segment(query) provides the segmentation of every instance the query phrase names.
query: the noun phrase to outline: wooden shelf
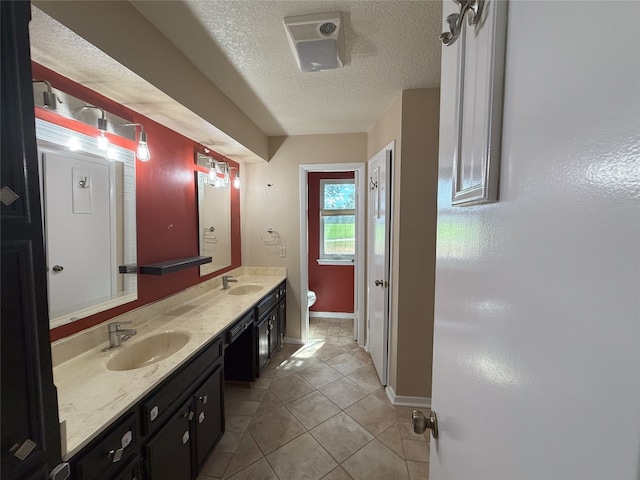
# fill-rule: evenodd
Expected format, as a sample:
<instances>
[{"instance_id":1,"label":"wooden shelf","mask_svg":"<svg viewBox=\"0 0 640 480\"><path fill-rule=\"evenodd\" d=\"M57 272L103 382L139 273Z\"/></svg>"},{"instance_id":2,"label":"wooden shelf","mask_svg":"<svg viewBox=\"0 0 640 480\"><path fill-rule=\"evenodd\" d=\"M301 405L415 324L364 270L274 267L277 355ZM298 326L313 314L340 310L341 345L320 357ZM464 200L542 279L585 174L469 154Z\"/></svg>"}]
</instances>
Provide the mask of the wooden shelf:
<instances>
[{"instance_id":1,"label":"wooden shelf","mask_svg":"<svg viewBox=\"0 0 640 480\"><path fill-rule=\"evenodd\" d=\"M166 274L212 262L212 257L208 256L198 256L194 257L190 257L166 261L153 264L139 266L138 273L152 275L164 275Z\"/></svg>"}]
</instances>

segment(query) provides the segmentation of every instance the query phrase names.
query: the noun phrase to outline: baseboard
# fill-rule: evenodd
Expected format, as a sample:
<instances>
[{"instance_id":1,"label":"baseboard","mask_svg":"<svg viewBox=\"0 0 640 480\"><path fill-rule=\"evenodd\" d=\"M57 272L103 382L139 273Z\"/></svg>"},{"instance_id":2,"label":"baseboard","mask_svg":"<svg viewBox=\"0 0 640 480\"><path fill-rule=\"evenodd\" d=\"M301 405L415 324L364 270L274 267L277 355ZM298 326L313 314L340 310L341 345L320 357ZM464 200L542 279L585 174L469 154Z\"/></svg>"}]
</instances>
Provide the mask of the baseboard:
<instances>
[{"instance_id":1,"label":"baseboard","mask_svg":"<svg viewBox=\"0 0 640 480\"><path fill-rule=\"evenodd\" d=\"M283 342L288 344L303 345L305 344L303 343L301 339L292 337L284 337Z\"/></svg>"},{"instance_id":2,"label":"baseboard","mask_svg":"<svg viewBox=\"0 0 640 480\"><path fill-rule=\"evenodd\" d=\"M334 319L355 319L355 313L335 312L323 312L309 311L309 317L316 318L324 318L329 320Z\"/></svg>"},{"instance_id":3,"label":"baseboard","mask_svg":"<svg viewBox=\"0 0 640 480\"><path fill-rule=\"evenodd\" d=\"M406 396L400 396L396 395L392 387L387 385L385 391L392 405L396 406L411 407L420 408L424 408L431 409L431 398L426 397Z\"/></svg>"}]
</instances>

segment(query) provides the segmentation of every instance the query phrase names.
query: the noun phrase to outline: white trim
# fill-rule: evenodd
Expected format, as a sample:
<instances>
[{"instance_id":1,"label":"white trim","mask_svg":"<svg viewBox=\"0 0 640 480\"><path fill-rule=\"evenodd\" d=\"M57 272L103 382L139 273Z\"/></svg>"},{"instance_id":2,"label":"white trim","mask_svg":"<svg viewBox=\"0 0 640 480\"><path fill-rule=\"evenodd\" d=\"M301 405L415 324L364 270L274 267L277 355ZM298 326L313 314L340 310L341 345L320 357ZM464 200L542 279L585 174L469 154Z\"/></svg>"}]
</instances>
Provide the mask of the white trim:
<instances>
[{"instance_id":1,"label":"white trim","mask_svg":"<svg viewBox=\"0 0 640 480\"><path fill-rule=\"evenodd\" d=\"M366 257L365 238L365 223L366 189L365 163L304 164L299 166L300 242L300 292L301 298L306 298L305 294L308 290L308 215L307 172L335 172L354 171L357 189L356 221L357 243L355 261L356 269L354 273L355 301L354 309L355 313L354 330L354 338L360 347L364 347L365 337L366 314L365 293L365 261ZM309 311L306 302L300 302L301 314L301 342L306 343L309 338Z\"/></svg>"},{"instance_id":2,"label":"white trim","mask_svg":"<svg viewBox=\"0 0 640 480\"><path fill-rule=\"evenodd\" d=\"M388 385L385 389L386 394L390 401L393 406L411 407L420 408L431 408L432 399L428 397L406 396L400 396L396 395L392 387Z\"/></svg>"},{"instance_id":3,"label":"white trim","mask_svg":"<svg viewBox=\"0 0 640 480\"><path fill-rule=\"evenodd\" d=\"M325 258L320 258L315 261L320 265L327 265L350 266L354 266L355 261L354 257L351 256L347 259Z\"/></svg>"},{"instance_id":4,"label":"white trim","mask_svg":"<svg viewBox=\"0 0 640 480\"><path fill-rule=\"evenodd\" d=\"M309 311L309 318L324 318L347 319L355 319L355 313L339 312L325 312Z\"/></svg>"}]
</instances>

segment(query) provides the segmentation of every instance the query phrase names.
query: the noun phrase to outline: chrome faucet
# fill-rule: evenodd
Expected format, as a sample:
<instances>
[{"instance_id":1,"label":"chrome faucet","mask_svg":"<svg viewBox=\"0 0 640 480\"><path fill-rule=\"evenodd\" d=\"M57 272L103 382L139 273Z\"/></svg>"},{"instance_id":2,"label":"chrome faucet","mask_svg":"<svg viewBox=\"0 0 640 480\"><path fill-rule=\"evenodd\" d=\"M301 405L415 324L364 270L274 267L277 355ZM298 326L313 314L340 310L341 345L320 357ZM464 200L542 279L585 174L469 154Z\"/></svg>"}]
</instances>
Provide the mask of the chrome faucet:
<instances>
[{"instance_id":1,"label":"chrome faucet","mask_svg":"<svg viewBox=\"0 0 640 480\"><path fill-rule=\"evenodd\" d=\"M236 283L239 281L236 279L231 275L225 275L222 277L223 283L223 290L229 289L229 283Z\"/></svg>"},{"instance_id":2,"label":"chrome faucet","mask_svg":"<svg viewBox=\"0 0 640 480\"><path fill-rule=\"evenodd\" d=\"M134 329L122 329L119 327L123 324L129 324L133 323L129 321L127 322L112 322L107 325L109 342L109 348L114 348L120 346L131 337L137 334L137 331Z\"/></svg>"}]
</instances>

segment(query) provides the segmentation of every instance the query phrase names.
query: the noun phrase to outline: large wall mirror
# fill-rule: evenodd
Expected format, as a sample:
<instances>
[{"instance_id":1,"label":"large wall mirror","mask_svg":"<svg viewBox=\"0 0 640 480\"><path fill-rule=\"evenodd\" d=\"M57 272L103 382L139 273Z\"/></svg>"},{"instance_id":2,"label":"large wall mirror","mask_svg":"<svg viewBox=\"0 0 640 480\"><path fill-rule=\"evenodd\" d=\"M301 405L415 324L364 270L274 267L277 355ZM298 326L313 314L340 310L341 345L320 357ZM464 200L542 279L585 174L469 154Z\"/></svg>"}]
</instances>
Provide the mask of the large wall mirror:
<instances>
[{"instance_id":1,"label":"large wall mirror","mask_svg":"<svg viewBox=\"0 0 640 480\"><path fill-rule=\"evenodd\" d=\"M224 181L225 172L216 172L215 166L216 162L213 158L197 153L196 158L198 165L213 170L209 175L200 171L196 171L196 179L198 198L199 226L199 240L200 256L212 256L212 262L200 266L200 276L213 273L224 268L231 266L232 261L231 254L231 199L230 182ZM215 181L216 175L224 180L220 182Z\"/></svg>"},{"instance_id":2,"label":"large wall mirror","mask_svg":"<svg viewBox=\"0 0 640 480\"><path fill-rule=\"evenodd\" d=\"M134 273L120 274L120 266L136 265L135 152L115 145L110 145L107 155L97 147L96 138L36 118L36 132L40 165L43 217L45 237L50 325L53 328L137 299L137 277Z\"/></svg>"}]
</instances>

